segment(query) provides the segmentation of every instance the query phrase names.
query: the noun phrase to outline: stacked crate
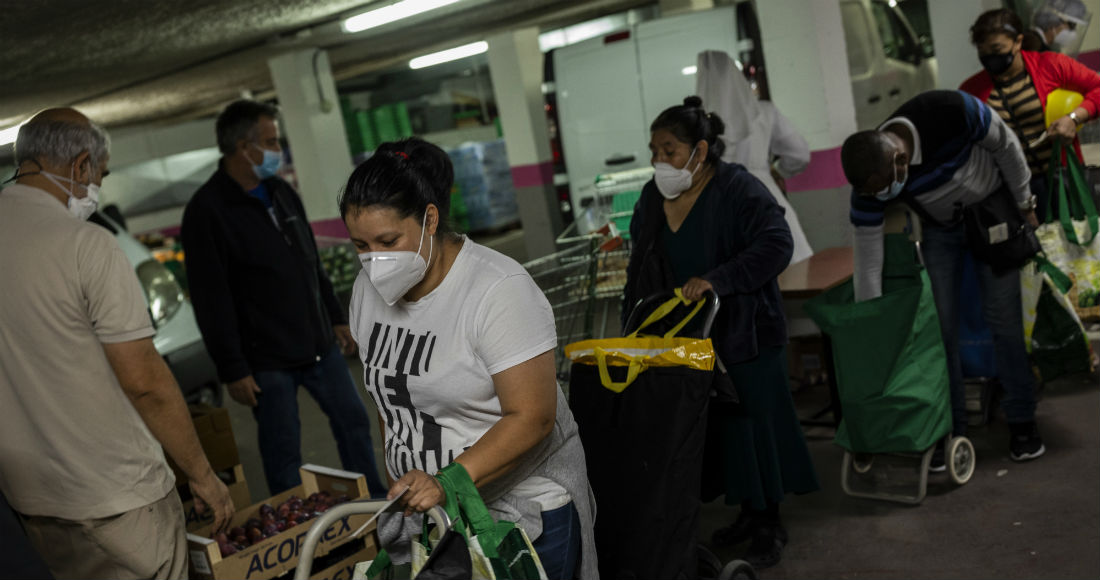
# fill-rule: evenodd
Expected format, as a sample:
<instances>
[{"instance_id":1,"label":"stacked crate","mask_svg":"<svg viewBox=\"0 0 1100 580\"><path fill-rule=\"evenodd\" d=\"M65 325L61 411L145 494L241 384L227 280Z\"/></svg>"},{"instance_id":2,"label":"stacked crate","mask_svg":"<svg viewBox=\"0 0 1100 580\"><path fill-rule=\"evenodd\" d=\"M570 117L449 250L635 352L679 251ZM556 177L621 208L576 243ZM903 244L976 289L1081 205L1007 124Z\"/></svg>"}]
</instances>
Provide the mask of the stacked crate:
<instances>
[{"instance_id":1,"label":"stacked crate","mask_svg":"<svg viewBox=\"0 0 1100 580\"><path fill-rule=\"evenodd\" d=\"M235 506L243 506L252 503L227 410L223 408L199 404L189 406L191 417L202 448L213 470L226 485ZM188 530L199 528L213 521L213 515L209 509L200 515L196 509L194 499L187 484L189 479L169 457L168 464L175 475L177 490L182 501Z\"/></svg>"},{"instance_id":2,"label":"stacked crate","mask_svg":"<svg viewBox=\"0 0 1100 580\"><path fill-rule=\"evenodd\" d=\"M448 151L454 167L456 188L460 191L467 212L466 216L471 233L504 229L517 223L519 219L514 185L503 138L491 141L466 143Z\"/></svg>"},{"instance_id":3,"label":"stacked crate","mask_svg":"<svg viewBox=\"0 0 1100 580\"><path fill-rule=\"evenodd\" d=\"M317 520L310 519L262 540L238 552L223 556L215 540L211 539L213 531L209 525L188 532L189 577L198 580L244 579L251 580L264 580L284 575L296 568L304 538ZM378 551L374 523L355 538L354 533L371 519L371 514L357 514L342 518L323 533L315 551L315 560L309 578L322 579L349 578L356 563L373 559ZM230 523L230 527L245 525L248 520L259 517L264 505L276 506L294 496L304 498L318 492L327 492L333 496L347 494L352 501L370 498L364 475L313 465L305 465L300 468L302 483L296 487L244 508L239 508Z\"/></svg>"}]
</instances>

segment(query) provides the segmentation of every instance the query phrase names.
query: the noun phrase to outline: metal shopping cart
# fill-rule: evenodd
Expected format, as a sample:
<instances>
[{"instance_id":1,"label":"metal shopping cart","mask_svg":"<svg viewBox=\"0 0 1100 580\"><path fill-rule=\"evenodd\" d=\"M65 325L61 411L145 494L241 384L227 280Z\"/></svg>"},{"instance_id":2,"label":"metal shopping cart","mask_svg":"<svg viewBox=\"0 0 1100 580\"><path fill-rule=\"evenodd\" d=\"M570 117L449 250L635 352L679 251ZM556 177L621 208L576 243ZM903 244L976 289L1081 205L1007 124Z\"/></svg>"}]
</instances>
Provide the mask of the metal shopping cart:
<instances>
[{"instance_id":1,"label":"metal shopping cart","mask_svg":"<svg viewBox=\"0 0 1100 580\"><path fill-rule=\"evenodd\" d=\"M334 506L320 516L300 542L299 560L293 576L294 580L305 580L311 577L315 563L315 556L318 546L322 541L323 536L330 527L347 517L360 514L379 514L400 505L394 500L360 500ZM451 527L451 521L444 509L439 506L433 506L425 515L435 523L439 537ZM375 528L370 526L375 522L373 517L356 534L366 531L371 539L371 543L376 549L380 546ZM355 567L353 578L364 578L365 563L358 563Z\"/></svg>"},{"instance_id":2,"label":"metal shopping cart","mask_svg":"<svg viewBox=\"0 0 1100 580\"><path fill-rule=\"evenodd\" d=\"M600 175L591 187L590 202L574 222L555 240L559 251L523 264L549 301L554 312L558 341L556 352L557 377L563 386L568 384L569 362L564 355L564 345L582 340L604 337L618 333L619 315L630 250L628 230L634 204L644 183L652 176L653 169L647 168Z\"/></svg>"},{"instance_id":3,"label":"metal shopping cart","mask_svg":"<svg viewBox=\"0 0 1100 580\"><path fill-rule=\"evenodd\" d=\"M548 299L554 314L558 341L555 353L558 377L564 386L568 380L568 362L564 355L565 344L591 338L601 338L606 335L610 324L610 332L617 332L618 310L625 278L627 251L609 226L600 230L568 241L563 249L541 258L528 262L524 266Z\"/></svg>"}]
</instances>

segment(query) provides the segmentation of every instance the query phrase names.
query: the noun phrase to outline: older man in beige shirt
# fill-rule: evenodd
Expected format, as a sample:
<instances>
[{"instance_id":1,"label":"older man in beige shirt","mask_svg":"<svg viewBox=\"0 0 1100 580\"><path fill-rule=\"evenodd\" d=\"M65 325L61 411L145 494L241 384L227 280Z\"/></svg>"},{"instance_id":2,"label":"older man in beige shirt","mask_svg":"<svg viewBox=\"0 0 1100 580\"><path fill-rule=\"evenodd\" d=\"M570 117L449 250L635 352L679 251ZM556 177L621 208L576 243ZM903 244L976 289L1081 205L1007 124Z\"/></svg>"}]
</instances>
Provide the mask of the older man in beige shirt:
<instances>
[{"instance_id":1,"label":"older man in beige shirt","mask_svg":"<svg viewBox=\"0 0 1100 580\"><path fill-rule=\"evenodd\" d=\"M21 517L32 544L58 578L184 578L187 574L184 517L172 474L165 463L165 450L185 472L198 503L214 510L216 528L225 528L234 510L226 488L216 477L202 451L179 388L152 341L154 332L136 275L113 236L104 229L84 221L95 208L108 157L106 133L74 109L51 109L38 114L20 129L16 143L17 183L0 191L0 395L0 489Z\"/></svg>"}]
</instances>

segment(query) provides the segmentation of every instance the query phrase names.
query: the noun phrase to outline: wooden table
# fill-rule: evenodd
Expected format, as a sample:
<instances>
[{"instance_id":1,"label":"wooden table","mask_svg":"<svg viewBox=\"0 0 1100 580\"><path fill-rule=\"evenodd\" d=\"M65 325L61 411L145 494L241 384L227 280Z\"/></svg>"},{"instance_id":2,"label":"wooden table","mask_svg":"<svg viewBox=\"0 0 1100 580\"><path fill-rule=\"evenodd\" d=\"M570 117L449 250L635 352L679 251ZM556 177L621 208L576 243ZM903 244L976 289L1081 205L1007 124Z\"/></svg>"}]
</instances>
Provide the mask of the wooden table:
<instances>
[{"instance_id":1,"label":"wooden table","mask_svg":"<svg viewBox=\"0 0 1100 580\"><path fill-rule=\"evenodd\" d=\"M784 298L797 299L811 298L841 283L853 274L853 255L851 247L833 247L818 252L807 259L790 265L778 278L779 287Z\"/></svg>"},{"instance_id":2,"label":"wooden table","mask_svg":"<svg viewBox=\"0 0 1100 580\"><path fill-rule=\"evenodd\" d=\"M834 247L819 251L807 259L790 265L778 278L778 282L782 296L786 299L806 299L814 297L835 286L840 284L852 276L854 267L852 247ZM803 425L837 427L842 417L831 345L828 335L823 332L822 336L824 364L826 369L830 400L829 405L817 412L809 419L800 419ZM832 415L833 421L820 421L820 417L830 411Z\"/></svg>"}]
</instances>

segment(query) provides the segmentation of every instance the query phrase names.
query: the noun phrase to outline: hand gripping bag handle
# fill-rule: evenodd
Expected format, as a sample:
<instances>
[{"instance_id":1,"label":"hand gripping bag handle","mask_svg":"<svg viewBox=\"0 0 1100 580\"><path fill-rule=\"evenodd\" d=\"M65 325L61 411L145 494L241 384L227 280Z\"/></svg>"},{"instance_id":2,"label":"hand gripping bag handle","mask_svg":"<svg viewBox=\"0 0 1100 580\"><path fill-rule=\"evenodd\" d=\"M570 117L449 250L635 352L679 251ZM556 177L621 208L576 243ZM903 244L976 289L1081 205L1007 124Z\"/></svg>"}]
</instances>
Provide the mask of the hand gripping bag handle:
<instances>
[{"instance_id":1,"label":"hand gripping bag handle","mask_svg":"<svg viewBox=\"0 0 1100 580\"><path fill-rule=\"evenodd\" d=\"M504 535L514 525L508 523L496 524L464 466L457 462L453 462L440 470L436 475L444 490L446 498L445 510L453 520L458 517L468 524L471 532L475 535L486 557L493 558L498 557L498 548Z\"/></svg>"},{"instance_id":2,"label":"hand gripping bag handle","mask_svg":"<svg viewBox=\"0 0 1100 580\"><path fill-rule=\"evenodd\" d=\"M645 328L659 321L672 312L678 306L682 304L686 305L692 303L683 296L681 287L674 290L674 297L666 301L659 306L640 324L638 328L628 335L627 338L635 338ZM705 304L705 298L699 300L691 312L686 316L675 326L663 335L664 338L670 338L674 336L683 328L695 317Z\"/></svg>"}]
</instances>

